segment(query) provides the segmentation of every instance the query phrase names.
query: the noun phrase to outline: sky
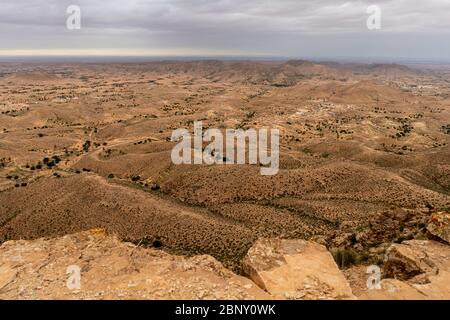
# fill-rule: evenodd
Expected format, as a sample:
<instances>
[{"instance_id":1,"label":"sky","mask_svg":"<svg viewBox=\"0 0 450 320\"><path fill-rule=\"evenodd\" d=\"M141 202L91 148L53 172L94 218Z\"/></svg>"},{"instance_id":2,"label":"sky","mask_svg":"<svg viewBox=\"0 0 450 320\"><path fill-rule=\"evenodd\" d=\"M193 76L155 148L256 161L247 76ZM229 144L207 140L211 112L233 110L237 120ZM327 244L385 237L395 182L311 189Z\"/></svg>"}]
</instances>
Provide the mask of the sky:
<instances>
[{"instance_id":1,"label":"sky","mask_svg":"<svg viewBox=\"0 0 450 320\"><path fill-rule=\"evenodd\" d=\"M372 1L366 0L352 1L330 0L13 0L0 0L0 56L92 55L133 56L214 56L316 58L339 58L346 59L361 58L398 59L450 62L450 0L388 0ZM69 15L66 11L69 5L78 5L81 10L81 30L70 30L65 26ZM372 30L367 29L366 22L370 15L366 9L371 5L377 5L381 11L381 29Z\"/></svg>"}]
</instances>

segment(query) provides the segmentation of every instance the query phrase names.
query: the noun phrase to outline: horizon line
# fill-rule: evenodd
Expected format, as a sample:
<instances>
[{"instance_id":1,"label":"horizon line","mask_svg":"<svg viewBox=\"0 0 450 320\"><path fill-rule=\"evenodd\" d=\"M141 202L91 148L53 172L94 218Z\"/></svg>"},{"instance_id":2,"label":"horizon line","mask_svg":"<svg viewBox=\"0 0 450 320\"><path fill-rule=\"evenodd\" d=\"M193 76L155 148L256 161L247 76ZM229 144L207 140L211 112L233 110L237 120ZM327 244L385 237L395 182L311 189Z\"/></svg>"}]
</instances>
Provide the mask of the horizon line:
<instances>
[{"instance_id":1,"label":"horizon line","mask_svg":"<svg viewBox=\"0 0 450 320\"><path fill-rule=\"evenodd\" d=\"M147 62L164 61L178 61L182 60L187 61L215 60L224 61L278 61L301 60L316 62L356 63L371 64L381 63L388 64L444 64L442 65L450 64L450 59L446 60L434 58L389 57L329 56L305 56L295 55L291 56L273 55L262 55L216 54L166 55L102 55L98 54L94 55L22 55L2 55L0 49L0 63L11 62L25 63L30 62L37 62L41 61L50 62L53 60L56 62L89 62L88 60L95 62L102 60L106 60L106 62L112 62L115 60L118 62L131 62L136 61Z\"/></svg>"}]
</instances>

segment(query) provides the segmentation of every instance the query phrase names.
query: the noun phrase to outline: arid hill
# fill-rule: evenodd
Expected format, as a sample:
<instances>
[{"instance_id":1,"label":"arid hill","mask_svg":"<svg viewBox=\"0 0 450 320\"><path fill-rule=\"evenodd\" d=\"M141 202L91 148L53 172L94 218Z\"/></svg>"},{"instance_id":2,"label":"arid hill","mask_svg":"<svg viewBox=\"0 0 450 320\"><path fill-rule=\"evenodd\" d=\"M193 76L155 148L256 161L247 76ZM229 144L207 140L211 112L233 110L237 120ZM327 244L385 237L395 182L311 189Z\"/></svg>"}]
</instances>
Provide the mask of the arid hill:
<instances>
[{"instance_id":1,"label":"arid hill","mask_svg":"<svg viewBox=\"0 0 450 320\"><path fill-rule=\"evenodd\" d=\"M49 64L0 64L0 241L58 236L100 227L110 230L123 240L150 247L154 246L175 254L209 254L237 272L242 272L242 260L257 238L313 239L333 250L342 249L352 254L349 264L381 263L384 252L393 243L426 238L425 226L432 212L450 207L450 109L449 66L433 69L394 65L359 65L297 61L205 61L90 64L61 63ZM269 127L280 129L280 172L274 176L260 176L260 165L173 165L170 155L174 143L169 140L174 129L185 128L192 132L194 122L202 119L205 128L242 129Z\"/></svg>"}]
</instances>

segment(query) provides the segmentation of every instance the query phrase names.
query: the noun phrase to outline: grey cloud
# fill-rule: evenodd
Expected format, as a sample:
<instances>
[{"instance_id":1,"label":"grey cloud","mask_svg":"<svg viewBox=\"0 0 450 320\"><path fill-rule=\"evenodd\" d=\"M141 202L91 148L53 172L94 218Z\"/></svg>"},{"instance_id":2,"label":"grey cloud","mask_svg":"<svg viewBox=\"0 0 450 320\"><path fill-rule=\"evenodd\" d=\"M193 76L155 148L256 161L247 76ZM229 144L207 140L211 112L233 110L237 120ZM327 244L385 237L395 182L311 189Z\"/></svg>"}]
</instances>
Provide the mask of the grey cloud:
<instances>
[{"instance_id":1,"label":"grey cloud","mask_svg":"<svg viewBox=\"0 0 450 320\"><path fill-rule=\"evenodd\" d=\"M373 48L372 53L378 52L384 55L411 55L415 52L429 56L435 55L435 50L441 50L440 55L450 55L450 49L443 42L450 42L450 0L382 0L378 1L360 0L349 1L317 0L298 1L294 0L105 0L24 0L7 1L1 0L0 21L0 49L67 48L164 48L177 47L269 53L280 55L298 55L347 56L369 55L367 48ZM82 30L70 33L65 29L66 9L69 4L79 5L82 10ZM371 4L378 4L382 10L382 30L374 32L366 30L365 23L367 18L366 9ZM423 40L428 46L428 50L419 47L418 43L409 43L410 39ZM403 51L396 46L402 43L408 50Z\"/></svg>"}]
</instances>

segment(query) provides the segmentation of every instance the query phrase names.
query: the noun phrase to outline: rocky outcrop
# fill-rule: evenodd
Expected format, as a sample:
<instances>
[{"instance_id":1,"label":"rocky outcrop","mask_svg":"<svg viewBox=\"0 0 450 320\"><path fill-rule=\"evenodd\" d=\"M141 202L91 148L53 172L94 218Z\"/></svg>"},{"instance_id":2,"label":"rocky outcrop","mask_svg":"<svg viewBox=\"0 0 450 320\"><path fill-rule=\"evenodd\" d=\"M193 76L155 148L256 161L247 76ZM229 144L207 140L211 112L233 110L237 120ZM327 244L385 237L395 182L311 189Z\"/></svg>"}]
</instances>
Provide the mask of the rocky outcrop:
<instances>
[{"instance_id":1,"label":"rocky outcrop","mask_svg":"<svg viewBox=\"0 0 450 320\"><path fill-rule=\"evenodd\" d=\"M31 241L9 241L0 246L0 299L270 299L271 297L247 278L237 275L226 269L212 257L206 255L189 258L171 255L155 249L144 249L129 243L124 243L111 236L107 236L103 230L93 230L93 231L70 235L55 239L42 239ZM78 275L70 273L80 267L80 287L73 287L72 277Z\"/></svg>"},{"instance_id":2,"label":"rocky outcrop","mask_svg":"<svg viewBox=\"0 0 450 320\"><path fill-rule=\"evenodd\" d=\"M249 278L234 274L211 256L205 255L190 257L176 256L153 248L147 249L132 244L119 241L115 236L109 236L103 228L53 239L41 239L29 241L9 241L0 246L0 299L238 299L355 299L349 283L337 266L328 250L322 245L310 241L298 240L262 239L256 241L243 261L243 267ZM450 246L431 240L424 241L412 240L392 245L387 251L381 288L372 290L366 288L367 275L364 266L357 266L359 276L349 281L357 289L359 299L450 299ZM72 286L78 268L79 286ZM354 279L359 281L357 288Z\"/></svg>"},{"instance_id":3,"label":"rocky outcrop","mask_svg":"<svg viewBox=\"0 0 450 320\"><path fill-rule=\"evenodd\" d=\"M299 299L354 299L350 286L334 261L332 256L325 247L316 243L302 240L260 239L252 246L243 262L243 269L256 284L276 298Z\"/></svg>"},{"instance_id":4,"label":"rocky outcrop","mask_svg":"<svg viewBox=\"0 0 450 320\"><path fill-rule=\"evenodd\" d=\"M385 276L391 278L396 278L402 280L408 280L422 274L435 275L447 270L450 271L450 247L446 245L430 240L411 240L398 244L394 244L387 250L386 257L386 261L384 267Z\"/></svg>"},{"instance_id":5,"label":"rocky outcrop","mask_svg":"<svg viewBox=\"0 0 450 320\"><path fill-rule=\"evenodd\" d=\"M450 299L450 246L438 242L427 240L411 240L399 244L395 244L390 247L387 252L384 268L384 276L388 278L381 281L381 290L372 290L359 297L365 299Z\"/></svg>"},{"instance_id":6,"label":"rocky outcrop","mask_svg":"<svg viewBox=\"0 0 450 320\"><path fill-rule=\"evenodd\" d=\"M427 229L433 236L437 237L446 242L450 245L450 213L448 212L443 211L441 212L437 212L432 215L428 225Z\"/></svg>"}]
</instances>

